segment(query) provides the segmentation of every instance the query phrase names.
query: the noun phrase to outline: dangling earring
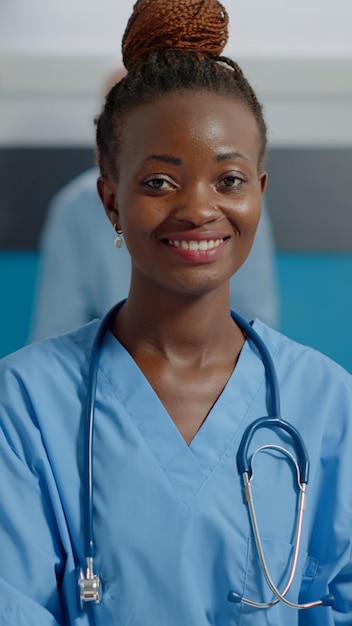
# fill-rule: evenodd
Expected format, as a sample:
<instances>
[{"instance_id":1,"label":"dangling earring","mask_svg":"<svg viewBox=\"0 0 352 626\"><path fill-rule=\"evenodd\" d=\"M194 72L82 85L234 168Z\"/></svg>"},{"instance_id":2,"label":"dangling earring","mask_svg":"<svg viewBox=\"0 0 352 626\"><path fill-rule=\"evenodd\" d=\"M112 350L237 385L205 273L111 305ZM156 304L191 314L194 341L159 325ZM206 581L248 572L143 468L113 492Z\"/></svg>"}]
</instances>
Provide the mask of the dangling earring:
<instances>
[{"instance_id":1,"label":"dangling earring","mask_svg":"<svg viewBox=\"0 0 352 626\"><path fill-rule=\"evenodd\" d=\"M119 230L117 224L114 224L114 229L117 234L117 236L114 242L114 244L117 248L121 248L122 247L124 242L123 241L122 234L122 230Z\"/></svg>"}]
</instances>

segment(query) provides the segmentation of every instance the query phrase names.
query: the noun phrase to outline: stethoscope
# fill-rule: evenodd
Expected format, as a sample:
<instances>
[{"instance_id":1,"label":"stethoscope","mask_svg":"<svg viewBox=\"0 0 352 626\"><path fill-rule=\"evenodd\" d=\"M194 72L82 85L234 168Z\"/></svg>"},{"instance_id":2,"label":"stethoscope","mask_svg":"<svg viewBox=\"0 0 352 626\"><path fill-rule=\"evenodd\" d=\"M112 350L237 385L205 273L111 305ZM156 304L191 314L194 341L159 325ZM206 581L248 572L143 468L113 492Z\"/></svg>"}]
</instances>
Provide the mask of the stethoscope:
<instances>
[{"instance_id":1,"label":"stethoscope","mask_svg":"<svg viewBox=\"0 0 352 626\"><path fill-rule=\"evenodd\" d=\"M329 593L319 600L300 604L289 601L286 596L293 583L297 567L306 497L306 487L309 476L309 462L307 450L299 433L293 426L281 418L280 407L280 397L277 378L273 362L267 347L251 325L235 312L231 311L231 316L243 332L255 345L265 367L271 407L269 414L273 416L261 417L247 427L241 440L237 456L237 466L243 482L245 500L248 506L250 520L254 536L256 548L266 581L274 596L270 602L262 603L247 598L233 590L228 593L228 601L236 603L242 603L260 609L269 609L280 602L294 609L307 609L320 606L333 606L334 596ZM298 488L298 510L294 531L295 539L291 565L287 580L282 591L277 588L270 575L264 554L255 510L251 486L253 475L252 467L255 456L259 453L268 449L273 450L287 457L295 472ZM100 576L94 572L95 545L93 527L93 443L94 413L98 366L104 338L117 313L124 303L124 300L113 307L101 321L92 348L89 366L85 414L84 496L85 558L85 567L80 567L78 577L79 604L82 612L87 603L101 604L102 600L102 582ZM264 428L283 430L290 436L297 457L281 446L274 444L263 445L249 458L249 447L256 430Z\"/></svg>"}]
</instances>

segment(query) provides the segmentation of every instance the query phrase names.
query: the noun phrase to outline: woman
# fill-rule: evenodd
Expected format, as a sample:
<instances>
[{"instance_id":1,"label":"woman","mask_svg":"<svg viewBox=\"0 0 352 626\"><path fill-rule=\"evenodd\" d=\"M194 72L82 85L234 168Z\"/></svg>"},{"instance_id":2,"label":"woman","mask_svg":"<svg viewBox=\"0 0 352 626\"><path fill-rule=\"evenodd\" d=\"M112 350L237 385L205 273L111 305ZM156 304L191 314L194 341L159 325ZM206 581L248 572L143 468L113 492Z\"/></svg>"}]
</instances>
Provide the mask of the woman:
<instances>
[{"instance_id":1,"label":"woman","mask_svg":"<svg viewBox=\"0 0 352 626\"><path fill-rule=\"evenodd\" d=\"M95 403L93 520L96 555L88 537L84 546L83 492L84 456L84 416L89 357L98 326L96 321L74 332L30 346L2 361L1 380L1 454L2 496L0 500L0 623L5 625L102 624L106 626L307 625L349 624L352 620L352 578L351 551L352 491L351 487L352 397L351 378L344 370L313 350L297 345L256 320L253 326L273 358L281 393L283 418L300 432L309 451L311 465L307 506L295 577L290 581L297 502L295 448L286 429L262 427L256 431L250 453L270 443L252 459L254 496L264 554L272 580L286 602L277 602L260 566L236 460L243 432L254 420L268 414L274 395L267 390L267 373L257 347L229 312L229 280L246 259L253 241L266 182L264 166L266 132L261 106L237 64L220 56L227 39L227 13L216 0L173 2L142 0L136 3L123 39L123 59L129 75L113 88L97 121L97 147L101 174L98 183L100 197L120 243L123 235L132 258L132 280L128 298L112 316L101 346ZM77 569L88 555L87 570L80 575L84 616L79 615ZM303 609L289 607L321 600L325 606ZM102 598L98 597L97 572L102 580Z\"/></svg>"}]
</instances>

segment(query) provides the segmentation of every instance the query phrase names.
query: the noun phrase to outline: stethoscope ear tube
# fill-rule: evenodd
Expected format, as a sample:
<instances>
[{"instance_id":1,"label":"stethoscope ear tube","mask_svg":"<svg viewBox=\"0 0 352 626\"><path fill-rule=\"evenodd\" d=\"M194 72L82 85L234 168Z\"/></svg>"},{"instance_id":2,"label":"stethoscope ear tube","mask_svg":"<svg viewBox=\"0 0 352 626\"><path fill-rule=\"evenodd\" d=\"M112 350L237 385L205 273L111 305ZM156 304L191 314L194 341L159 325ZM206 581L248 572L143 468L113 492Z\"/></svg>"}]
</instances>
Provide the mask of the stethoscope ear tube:
<instances>
[{"instance_id":1,"label":"stethoscope ear tube","mask_svg":"<svg viewBox=\"0 0 352 626\"><path fill-rule=\"evenodd\" d=\"M249 339L253 342L264 365L266 373L268 389L269 389L268 402L268 411L269 415L280 419L281 414L279 386L275 369L271 355L267 347L264 342L252 326L252 325L235 312L231 310L231 314L232 318L237 324L246 336Z\"/></svg>"},{"instance_id":2,"label":"stethoscope ear tube","mask_svg":"<svg viewBox=\"0 0 352 626\"><path fill-rule=\"evenodd\" d=\"M87 396L84 414L85 427L84 472L83 482L84 488L84 517L85 539L85 566L78 567L78 588L79 608L82 613L87 603L101 604L102 599L102 585L100 576L95 573L94 566L95 547L93 521L93 442L95 401L99 358L104 337L119 310L126 300L122 300L111 309L101 322L92 347L87 383Z\"/></svg>"},{"instance_id":3,"label":"stethoscope ear tube","mask_svg":"<svg viewBox=\"0 0 352 626\"><path fill-rule=\"evenodd\" d=\"M266 581L274 596L272 601L265 603L251 600L242 596L235 591L231 590L228 595L228 601L236 603L243 603L256 608L267 609L280 602L294 609L306 609L321 606L333 606L334 598L330 593L319 600L300 604L292 602L285 597L291 587L296 571L301 538L303 515L305 507L305 491L309 476L309 458L304 442L296 428L281 418L279 386L272 358L269 351L259 336L248 323L235 313L231 312L233 319L256 347L264 365L270 394L268 399L269 403L269 415L256 420L246 428L242 437L237 454L237 464L238 470L243 479L245 499L248 507L258 555ZM267 448L273 448L285 453L293 462L296 468L299 490L299 498L293 558L288 579L282 593L278 590L271 577L265 559L254 507L251 485L253 459L256 453ZM296 458L287 450L275 444L270 444L259 447L255 453L250 457L249 448L255 434L258 430L263 428L274 430L279 429L285 431L290 436L295 452Z\"/></svg>"},{"instance_id":4,"label":"stethoscope ear tube","mask_svg":"<svg viewBox=\"0 0 352 626\"><path fill-rule=\"evenodd\" d=\"M94 419L95 399L96 393L99 358L103 341L106 334L119 309L124 304L124 300L113 307L106 315L101 322L92 347L87 383L87 394L84 417L85 421L85 439L84 462L84 509L85 531L85 555L86 559L93 558L95 555L93 524L93 444Z\"/></svg>"},{"instance_id":5,"label":"stethoscope ear tube","mask_svg":"<svg viewBox=\"0 0 352 626\"><path fill-rule=\"evenodd\" d=\"M260 428L279 429L285 430L292 438L297 456L297 461L300 473L300 482L307 484L309 476L309 457L304 443L296 428L281 418L280 399L279 387L275 369L272 358L268 349L263 341L251 325L235 312L231 310L231 316L241 329L254 344L256 347L265 367L267 382L270 391L269 400L269 416L260 418L247 427L242 438L237 455L237 464L239 472L242 476L246 472L249 478L252 476L251 464L248 458L249 446L255 432Z\"/></svg>"},{"instance_id":6,"label":"stethoscope ear tube","mask_svg":"<svg viewBox=\"0 0 352 626\"><path fill-rule=\"evenodd\" d=\"M300 483L308 484L309 474L309 463L308 452L302 439L295 427L278 417L263 417L256 420L246 428L240 443L237 455L237 465L239 473L242 475L246 472L250 479L252 475L252 471L251 462L249 458L249 447L252 439L256 431L261 428L277 429L281 429L287 432L291 437L294 443L300 475Z\"/></svg>"}]
</instances>

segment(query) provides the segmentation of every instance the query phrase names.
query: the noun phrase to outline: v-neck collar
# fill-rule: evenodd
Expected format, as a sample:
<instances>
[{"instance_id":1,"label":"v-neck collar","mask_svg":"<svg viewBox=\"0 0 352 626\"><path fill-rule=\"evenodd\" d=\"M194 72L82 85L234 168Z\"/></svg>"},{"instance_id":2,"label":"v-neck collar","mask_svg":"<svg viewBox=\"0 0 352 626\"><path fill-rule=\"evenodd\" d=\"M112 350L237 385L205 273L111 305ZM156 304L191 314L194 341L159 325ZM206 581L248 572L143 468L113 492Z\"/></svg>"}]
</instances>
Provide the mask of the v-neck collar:
<instances>
[{"instance_id":1,"label":"v-neck collar","mask_svg":"<svg viewBox=\"0 0 352 626\"><path fill-rule=\"evenodd\" d=\"M189 446L184 440L168 413L148 381L133 359L122 345L109 331L105 338L99 362L99 369L108 380L118 399L124 406L132 422L149 448L160 467L185 503L189 504L219 462L238 431L258 393L265 383L265 370L263 364L251 342L246 340L235 368L221 394ZM258 332L257 322L254 326Z\"/></svg>"}]
</instances>

